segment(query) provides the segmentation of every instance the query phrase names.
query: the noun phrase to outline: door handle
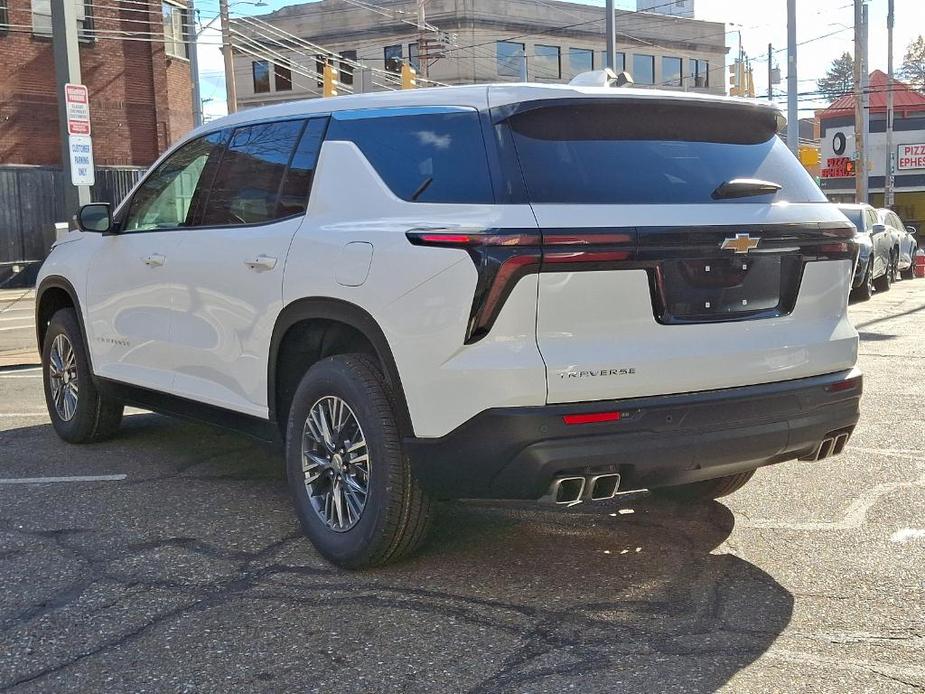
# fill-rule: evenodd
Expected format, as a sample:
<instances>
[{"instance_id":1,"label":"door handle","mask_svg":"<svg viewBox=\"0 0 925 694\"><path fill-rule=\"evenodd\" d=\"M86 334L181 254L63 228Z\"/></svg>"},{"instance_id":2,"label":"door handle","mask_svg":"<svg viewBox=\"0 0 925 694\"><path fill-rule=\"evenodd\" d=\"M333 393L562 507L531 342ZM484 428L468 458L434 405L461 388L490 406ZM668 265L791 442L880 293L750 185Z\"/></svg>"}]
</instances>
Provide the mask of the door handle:
<instances>
[{"instance_id":1,"label":"door handle","mask_svg":"<svg viewBox=\"0 0 925 694\"><path fill-rule=\"evenodd\" d=\"M154 253L144 258L143 262L150 267L159 267L164 265L166 261L166 257L162 254Z\"/></svg>"},{"instance_id":2,"label":"door handle","mask_svg":"<svg viewBox=\"0 0 925 694\"><path fill-rule=\"evenodd\" d=\"M252 270L257 271L263 271L272 270L275 266L277 262L277 258L261 254L254 258L243 261L245 265Z\"/></svg>"}]
</instances>

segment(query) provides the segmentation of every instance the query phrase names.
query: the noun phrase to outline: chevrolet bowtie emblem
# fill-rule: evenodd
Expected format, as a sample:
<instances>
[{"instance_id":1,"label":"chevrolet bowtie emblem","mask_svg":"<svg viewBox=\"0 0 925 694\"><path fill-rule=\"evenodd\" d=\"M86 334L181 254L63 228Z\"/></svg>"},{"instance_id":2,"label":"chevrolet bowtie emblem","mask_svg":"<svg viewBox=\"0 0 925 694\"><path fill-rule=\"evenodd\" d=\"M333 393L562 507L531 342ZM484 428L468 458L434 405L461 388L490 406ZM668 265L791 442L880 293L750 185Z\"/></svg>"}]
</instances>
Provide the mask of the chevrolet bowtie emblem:
<instances>
[{"instance_id":1,"label":"chevrolet bowtie emblem","mask_svg":"<svg viewBox=\"0 0 925 694\"><path fill-rule=\"evenodd\" d=\"M737 254L744 254L757 247L759 243L759 238L751 238L748 233L739 233L733 238L726 238L721 245L721 250L733 250Z\"/></svg>"}]
</instances>

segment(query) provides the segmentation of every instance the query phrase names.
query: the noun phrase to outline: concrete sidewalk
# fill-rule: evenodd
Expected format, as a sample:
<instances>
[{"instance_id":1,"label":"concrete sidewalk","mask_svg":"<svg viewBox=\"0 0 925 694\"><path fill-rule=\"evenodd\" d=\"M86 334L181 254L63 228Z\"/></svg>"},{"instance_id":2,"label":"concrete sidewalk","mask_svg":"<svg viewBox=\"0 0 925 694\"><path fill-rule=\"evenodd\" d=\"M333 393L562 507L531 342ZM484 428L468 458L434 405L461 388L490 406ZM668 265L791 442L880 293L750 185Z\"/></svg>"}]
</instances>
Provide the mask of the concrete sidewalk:
<instances>
[{"instance_id":1,"label":"concrete sidewalk","mask_svg":"<svg viewBox=\"0 0 925 694\"><path fill-rule=\"evenodd\" d=\"M0 289L0 368L14 366L40 364L40 359L35 342L34 320L35 289Z\"/></svg>"}]
</instances>

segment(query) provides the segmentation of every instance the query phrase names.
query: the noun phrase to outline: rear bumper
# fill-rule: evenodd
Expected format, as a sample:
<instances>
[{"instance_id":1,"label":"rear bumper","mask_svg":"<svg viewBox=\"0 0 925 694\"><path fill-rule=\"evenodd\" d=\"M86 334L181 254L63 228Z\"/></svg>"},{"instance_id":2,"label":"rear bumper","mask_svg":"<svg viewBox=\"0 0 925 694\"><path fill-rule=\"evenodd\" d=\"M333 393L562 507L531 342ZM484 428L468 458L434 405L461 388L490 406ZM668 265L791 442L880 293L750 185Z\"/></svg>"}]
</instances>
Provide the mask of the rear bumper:
<instances>
[{"instance_id":1,"label":"rear bumper","mask_svg":"<svg viewBox=\"0 0 925 694\"><path fill-rule=\"evenodd\" d=\"M544 494L555 476L619 471L621 491L687 483L732 474L770 464L813 455L822 440L835 432L850 432L858 420L862 385L860 371L856 370L797 380L712 391L622 400L486 410L440 439L405 439L405 449L418 478L426 488L440 497L537 499ZM565 425L563 415L620 411L620 421L573 425Z\"/></svg>"}]
</instances>

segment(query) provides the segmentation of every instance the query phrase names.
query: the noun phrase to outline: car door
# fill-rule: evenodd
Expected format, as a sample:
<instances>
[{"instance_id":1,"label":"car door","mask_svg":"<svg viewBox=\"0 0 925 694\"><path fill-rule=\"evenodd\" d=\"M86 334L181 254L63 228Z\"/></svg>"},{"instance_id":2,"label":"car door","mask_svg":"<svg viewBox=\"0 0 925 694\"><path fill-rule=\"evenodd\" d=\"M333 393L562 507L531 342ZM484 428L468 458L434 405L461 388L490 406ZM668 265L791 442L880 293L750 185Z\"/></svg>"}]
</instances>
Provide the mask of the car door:
<instances>
[{"instance_id":1,"label":"car door","mask_svg":"<svg viewBox=\"0 0 925 694\"><path fill-rule=\"evenodd\" d=\"M260 417L267 417L267 360L274 322L281 309L283 272L289 246L304 217L311 181L327 118L314 118L243 125L233 130L197 226L179 232L177 253L169 273L177 292L170 335L175 375L172 391L182 397Z\"/></svg>"},{"instance_id":2,"label":"car door","mask_svg":"<svg viewBox=\"0 0 925 694\"><path fill-rule=\"evenodd\" d=\"M116 215L115 234L104 236L88 267L86 298L87 328L90 353L96 375L159 390L168 390L173 380L169 330L177 290L168 277L179 239L176 231L188 225L197 194L208 175L206 167L217 159L223 145L221 133L214 133L185 144L165 158L144 180Z\"/></svg>"},{"instance_id":3,"label":"car door","mask_svg":"<svg viewBox=\"0 0 925 694\"><path fill-rule=\"evenodd\" d=\"M867 222L870 232L874 255L873 272L873 276L878 277L884 274L888 271L892 241L891 233L888 225L880 221L878 213L873 209L867 209L865 212Z\"/></svg>"}]
</instances>

